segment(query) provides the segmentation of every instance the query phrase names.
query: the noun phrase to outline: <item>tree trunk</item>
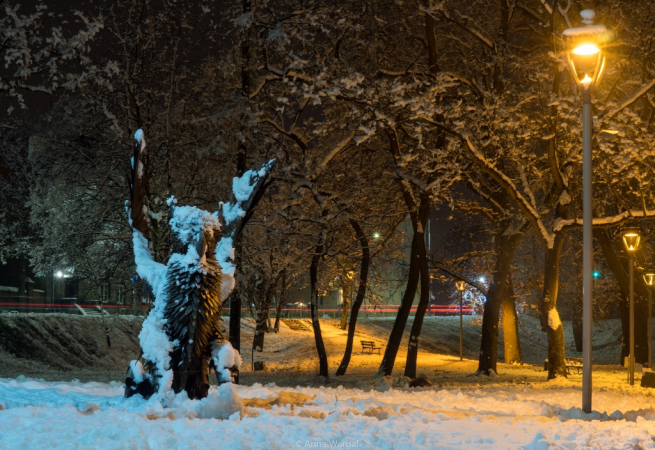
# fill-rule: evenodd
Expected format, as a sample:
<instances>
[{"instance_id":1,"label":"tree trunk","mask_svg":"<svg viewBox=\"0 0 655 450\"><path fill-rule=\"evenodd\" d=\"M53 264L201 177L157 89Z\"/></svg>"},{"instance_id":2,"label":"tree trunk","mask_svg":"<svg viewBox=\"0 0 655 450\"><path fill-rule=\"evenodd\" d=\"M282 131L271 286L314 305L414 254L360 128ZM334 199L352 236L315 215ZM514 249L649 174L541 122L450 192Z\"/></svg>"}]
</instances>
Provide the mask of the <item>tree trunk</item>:
<instances>
[{"instance_id":1,"label":"tree trunk","mask_svg":"<svg viewBox=\"0 0 655 450\"><path fill-rule=\"evenodd\" d=\"M490 375L492 371L497 373L498 328L500 316L500 308L503 301L512 297L511 272L514 252L522 235L516 234L506 236L505 232L507 227L503 226L495 235L496 255L496 261L490 286L487 294L483 313L481 347L479 361L478 374Z\"/></svg>"},{"instance_id":2,"label":"tree trunk","mask_svg":"<svg viewBox=\"0 0 655 450\"><path fill-rule=\"evenodd\" d=\"M233 291L230 296L230 311L229 334L229 341L234 349L240 352L241 303L240 295L238 295L236 291L238 287L235 279L235 286ZM241 88L243 97L248 100L250 93L250 76L249 72L250 58L250 28L247 36L241 43L242 62L241 69ZM245 173L246 167L246 159L247 149L244 139L239 145L236 167L237 171L237 176L241 176ZM251 0L243 0L242 5L242 13L246 14L251 12ZM240 253L239 248L235 248L235 267L238 269L240 265L238 260ZM238 374L234 377L236 385L239 383Z\"/></svg>"},{"instance_id":3,"label":"tree trunk","mask_svg":"<svg viewBox=\"0 0 655 450\"><path fill-rule=\"evenodd\" d=\"M25 257L21 255L19 258L19 265L18 288L18 302L22 303L27 295L28 294L26 286L27 274L27 261Z\"/></svg>"},{"instance_id":4,"label":"tree trunk","mask_svg":"<svg viewBox=\"0 0 655 450\"><path fill-rule=\"evenodd\" d=\"M241 311L241 297L238 292L238 285L235 281L235 287L229 296L230 300L230 306L229 329L228 339L234 349L240 352L240 333Z\"/></svg>"},{"instance_id":5,"label":"tree trunk","mask_svg":"<svg viewBox=\"0 0 655 450\"><path fill-rule=\"evenodd\" d=\"M390 335L388 341L382 361L378 371L379 375L389 375L392 373L395 360L411 308L416 292L420 275L420 270L418 258L417 240L419 239L415 233L412 243L407 285Z\"/></svg>"},{"instance_id":6,"label":"tree trunk","mask_svg":"<svg viewBox=\"0 0 655 450\"><path fill-rule=\"evenodd\" d=\"M276 319L274 325L274 332L277 333L279 332L279 328L281 315L282 305L284 304L286 285L286 268L282 272L282 277L281 281L282 283L280 291L278 293L276 301Z\"/></svg>"},{"instance_id":7,"label":"tree trunk","mask_svg":"<svg viewBox=\"0 0 655 450\"><path fill-rule=\"evenodd\" d=\"M347 326L348 313L350 300L349 296L353 286L349 285L344 287L343 298L343 303L342 314L341 318L340 327L342 330L346 330Z\"/></svg>"},{"instance_id":8,"label":"tree trunk","mask_svg":"<svg viewBox=\"0 0 655 450\"><path fill-rule=\"evenodd\" d=\"M629 274L628 270L621 261L607 229L596 229L594 235L601 247L608 265L619 285L622 294L619 306L621 316L622 332L622 342L620 360L619 364L623 365L623 361L629 354ZM635 361L642 364L648 361L648 293L643 283L635 282Z\"/></svg>"},{"instance_id":9,"label":"tree trunk","mask_svg":"<svg viewBox=\"0 0 655 450\"><path fill-rule=\"evenodd\" d=\"M276 300L276 316L273 329L275 333L278 333L279 331L280 322L283 296L282 292L281 290L278 294L278 298Z\"/></svg>"},{"instance_id":10,"label":"tree trunk","mask_svg":"<svg viewBox=\"0 0 655 450\"><path fill-rule=\"evenodd\" d=\"M424 232L424 227L420 227L419 223L424 224L429 210L429 196L424 194L421 198L417 222L412 221L414 228L414 235L412 241L408 278L406 289L404 294L390 335L388 341L382 361L378 371L378 375L391 375L402 338L415 296L420 276L420 255L421 247L425 253Z\"/></svg>"},{"instance_id":11,"label":"tree trunk","mask_svg":"<svg viewBox=\"0 0 655 450\"><path fill-rule=\"evenodd\" d=\"M253 340L252 349L260 352L263 351L266 332L269 332L268 325L270 306L272 299L272 292L273 288L269 288L267 292L264 302L258 309L257 320Z\"/></svg>"},{"instance_id":12,"label":"tree trunk","mask_svg":"<svg viewBox=\"0 0 655 450\"><path fill-rule=\"evenodd\" d=\"M311 317L317 351L319 359L319 376L328 377L328 364L326 351L321 332L317 309L318 303L318 267L322 254L324 246L320 243L316 248L316 253L312 258L310 269L311 308Z\"/></svg>"},{"instance_id":13,"label":"tree trunk","mask_svg":"<svg viewBox=\"0 0 655 450\"><path fill-rule=\"evenodd\" d=\"M347 343L342 361L336 373L337 376L345 375L347 369L351 358L356 324L360 308L365 298L367 286L367 282L370 260L370 253L367 238L357 221L351 219L350 224L354 229L359 240L362 249L362 253L359 282L357 295L352 307L348 329Z\"/></svg>"},{"instance_id":14,"label":"tree trunk","mask_svg":"<svg viewBox=\"0 0 655 450\"><path fill-rule=\"evenodd\" d=\"M507 364L522 364L522 357L518 329L518 324L515 299L512 281L510 277L508 295L504 297L501 304L503 321L504 349L504 362Z\"/></svg>"},{"instance_id":15,"label":"tree trunk","mask_svg":"<svg viewBox=\"0 0 655 450\"><path fill-rule=\"evenodd\" d=\"M542 327L547 332L548 342L548 380L553 379L560 376L567 377L567 373L565 361L565 346L564 331L556 306L558 294L559 264L559 258L564 241L564 237L559 233L555 238L552 248L547 249L545 260L544 285L543 297L541 303L541 313Z\"/></svg>"},{"instance_id":16,"label":"tree trunk","mask_svg":"<svg viewBox=\"0 0 655 450\"><path fill-rule=\"evenodd\" d=\"M575 347L577 352L583 352L583 333L582 312L580 308L574 307L574 313L572 319L572 328Z\"/></svg>"},{"instance_id":17,"label":"tree trunk","mask_svg":"<svg viewBox=\"0 0 655 450\"><path fill-rule=\"evenodd\" d=\"M404 376L411 378L416 378L417 359L420 335L425 314L429 303L430 291L429 264L424 233L418 233L422 238L417 243L417 253L419 266L420 280L420 297L409 338L408 348ZM425 230L427 222L428 213L420 215L420 229ZM429 205L429 195L424 192L425 202ZM421 205L424 201L422 197Z\"/></svg>"}]
</instances>

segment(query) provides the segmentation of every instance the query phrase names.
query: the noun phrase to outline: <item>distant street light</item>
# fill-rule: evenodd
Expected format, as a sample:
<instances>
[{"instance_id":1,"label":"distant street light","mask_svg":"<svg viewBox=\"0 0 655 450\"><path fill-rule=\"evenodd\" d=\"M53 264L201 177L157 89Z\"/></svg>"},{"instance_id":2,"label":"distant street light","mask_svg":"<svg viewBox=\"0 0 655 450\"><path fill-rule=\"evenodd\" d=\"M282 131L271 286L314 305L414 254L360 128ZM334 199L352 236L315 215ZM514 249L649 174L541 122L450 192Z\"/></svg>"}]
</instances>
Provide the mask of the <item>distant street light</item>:
<instances>
[{"instance_id":1,"label":"distant street light","mask_svg":"<svg viewBox=\"0 0 655 450\"><path fill-rule=\"evenodd\" d=\"M459 297L459 304L460 326L459 332L460 344L459 352L460 354L460 361L464 360L463 359L463 317L462 306L463 308L462 301L463 292L466 287L466 282L462 280L458 280L455 284L458 291Z\"/></svg>"},{"instance_id":2,"label":"distant street light","mask_svg":"<svg viewBox=\"0 0 655 450\"><path fill-rule=\"evenodd\" d=\"M629 307L630 339L629 368L629 382L631 386L634 385L635 355L634 350L634 255L640 243L640 238L639 229L633 226L625 226L622 232L624 244L629 255Z\"/></svg>"},{"instance_id":3,"label":"distant street light","mask_svg":"<svg viewBox=\"0 0 655 450\"><path fill-rule=\"evenodd\" d=\"M587 413L591 413L592 373L592 282L593 260L592 209L592 126L591 93L599 81L605 67L605 58L600 46L609 41L611 37L604 25L593 25L595 14L593 10L584 10L580 13L585 26L564 30L563 37L567 52L567 57L571 73L582 94L583 102L583 389L583 410Z\"/></svg>"},{"instance_id":4,"label":"distant street light","mask_svg":"<svg viewBox=\"0 0 655 450\"><path fill-rule=\"evenodd\" d=\"M51 297L52 303L52 311L55 312L55 286L56 288L55 281L55 277L60 278L62 278L64 274L63 273L62 271L53 272L55 271L53 269L52 284L52 293Z\"/></svg>"},{"instance_id":5,"label":"distant street light","mask_svg":"<svg viewBox=\"0 0 655 450\"><path fill-rule=\"evenodd\" d=\"M648 367L652 369L652 290L655 283L655 268L651 268L644 271L643 277L645 282L648 287L649 298L648 309Z\"/></svg>"}]
</instances>

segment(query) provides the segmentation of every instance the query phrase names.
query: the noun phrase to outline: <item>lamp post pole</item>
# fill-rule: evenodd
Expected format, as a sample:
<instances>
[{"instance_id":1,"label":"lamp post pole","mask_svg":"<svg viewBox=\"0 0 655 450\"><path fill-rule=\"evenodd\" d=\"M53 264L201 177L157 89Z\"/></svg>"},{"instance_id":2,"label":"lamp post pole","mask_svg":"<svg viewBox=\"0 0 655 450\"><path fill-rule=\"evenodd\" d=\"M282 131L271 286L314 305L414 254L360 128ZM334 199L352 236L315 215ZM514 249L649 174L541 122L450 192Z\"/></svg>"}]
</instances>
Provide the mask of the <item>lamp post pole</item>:
<instances>
[{"instance_id":1,"label":"lamp post pole","mask_svg":"<svg viewBox=\"0 0 655 450\"><path fill-rule=\"evenodd\" d=\"M583 94L583 384L583 410L587 413L591 412L592 382L592 293L593 288L592 281L593 260L592 207L592 129L591 96L590 90L586 90Z\"/></svg>"},{"instance_id":2,"label":"lamp post pole","mask_svg":"<svg viewBox=\"0 0 655 450\"><path fill-rule=\"evenodd\" d=\"M460 346L459 350L460 356L460 361L463 361L463 310L462 312L463 304L463 292L466 287L466 282L462 280L458 280L455 284L458 291L459 297L459 306L460 326L459 330L460 338Z\"/></svg>"},{"instance_id":3,"label":"lamp post pole","mask_svg":"<svg viewBox=\"0 0 655 450\"><path fill-rule=\"evenodd\" d=\"M592 199L592 117L591 94L592 90L599 81L605 67L605 58L599 45L607 43L611 37L604 25L593 25L594 11L586 9L580 12L585 27L571 28L564 31L563 38L567 48L567 57L572 75L582 94L583 106L582 118L583 126L583 264L582 272L583 286L583 352L582 406L584 412L590 413L592 408L592 309L593 283L592 274L593 270Z\"/></svg>"},{"instance_id":4,"label":"lamp post pole","mask_svg":"<svg viewBox=\"0 0 655 450\"><path fill-rule=\"evenodd\" d=\"M464 360L463 359L463 322L462 301L463 291L459 290L459 313L460 317L459 338L459 347L460 361Z\"/></svg>"},{"instance_id":5,"label":"lamp post pole","mask_svg":"<svg viewBox=\"0 0 655 450\"><path fill-rule=\"evenodd\" d=\"M634 383L635 354L634 345L634 256L640 242L640 233L639 228L633 225L625 225L623 232L623 241L629 256L629 342L629 359L628 363L629 377L629 383L632 387Z\"/></svg>"},{"instance_id":6,"label":"lamp post pole","mask_svg":"<svg viewBox=\"0 0 655 450\"><path fill-rule=\"evenodd\" d=\"M52 281L51 285L52 289L51 302L51 308L54 312L55 294L55 272L56 271L52 270Z\"/></svg>"},{"instance_id":7,"label":"lamp post pole","mask_svg":"<svg viewBox=\"0 0 655 450\"><path fill-rule=\"evenodd\" d=\"M652 371L652 313L653 315L652 306L652 290L655 283L655 269L651 268L648 268L644 270L643 278L648 290L648 348L648 366Z\"/></svg>"},{"instance_id":8,"label":"lamp post pole","mask_svg":"<svg viewBox=\"0 0 655 450\"><path fill-rule=\"evenodd\" d=\"M648 310L648 366L652 371L652 287L648 286L649 299Z\"/></svg>"},{"instance_id":9,"label":"lamp post pole","mask_svg":"<svg viewBox=\"0 0 655 450\"><path fill-rule=\"evenodd\" d=\"M630 252L629 265L629 320L630 342L629 367L629 383L632 387L634 384L635 357L634 346L634 261L633 252Z\"/></svg>"}]
</instances>

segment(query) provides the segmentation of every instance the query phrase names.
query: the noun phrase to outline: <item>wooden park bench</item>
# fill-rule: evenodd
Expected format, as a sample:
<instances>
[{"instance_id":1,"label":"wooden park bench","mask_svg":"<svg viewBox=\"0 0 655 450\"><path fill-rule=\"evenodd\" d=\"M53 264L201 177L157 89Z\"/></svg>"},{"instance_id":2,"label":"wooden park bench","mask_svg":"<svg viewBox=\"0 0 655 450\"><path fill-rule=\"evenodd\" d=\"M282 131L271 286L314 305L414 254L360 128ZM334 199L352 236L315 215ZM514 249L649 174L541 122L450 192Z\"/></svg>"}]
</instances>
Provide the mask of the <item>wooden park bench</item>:
<instances>
[{"instance_id":1,"label":"wooden park bench","mask_svg":"<svg viewBox=\"0 0 655 450\"><path fill-rule=\"evenodd\" d=\"M381 347L380 346L376 346L375 342L371 341L362 341L364 340L360 341L362 346L362 354L365 353L372 354L374 350L377 350L378 354L380 354Z\"/></svg>"},{"instance_id":2,"label":"wooden park bench","mask_svg":"<svg viewBox=\"0 0 655 450\"><path fill-rule=\"evenodd\" d=\"M571 374L571 369L575 369L576 370L576 374L580 374L583 368L582 359L583 358L565 358L565 361L567 369L568 374Z\"/></svg>"},{"instance_id":3,"label":"wooden park bench","mask_svg":"<svg viewBox=\"0 0 655 450\"><path fill-rule=\"evenodd\" d=\"M577 375L582 372L583 366L582 362L582 358L565 358L566 369L568 374L571 374L571 369L575 369ZM546 359L544 363L544 370L547 371L548 369L548 359Z\"/></svg>"}]
</instances>

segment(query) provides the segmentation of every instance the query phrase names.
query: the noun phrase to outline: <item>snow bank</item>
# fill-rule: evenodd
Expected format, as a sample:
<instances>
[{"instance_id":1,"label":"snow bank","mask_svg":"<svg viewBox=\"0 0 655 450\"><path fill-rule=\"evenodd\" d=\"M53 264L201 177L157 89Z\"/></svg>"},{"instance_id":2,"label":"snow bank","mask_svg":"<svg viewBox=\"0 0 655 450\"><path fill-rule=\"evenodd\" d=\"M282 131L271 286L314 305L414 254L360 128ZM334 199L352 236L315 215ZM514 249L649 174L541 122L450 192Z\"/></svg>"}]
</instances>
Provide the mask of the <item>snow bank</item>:
<instances>
[{"instance_id":1,"label":"snow bank","mask_svg":"<svg viewBox=\"0 0 655 450\"><path fill-rule=\"evenodd\" d=\"M178 448L205 449L214 447L220 442L221 448L274 449L343 447L370 449L387 449L480 448L484 449L601 448L652 448L655 434L655 413L653 397L639 388L632 388L629 392L597 391L594 398L596 411L586 415L579 407L580 392L578 387L553 387L545 383L539 387L513 386L502 388L435 389L372 391L335 387L282 389L272 385L235 386L231 384L211 388L209 398L198 401L177 396L169 408L162 408L161 403L136 398L122 398L122 386L117 383L46 383L41 380L21 379L0 379L0 401L5 409L0 414L0 427L3 431L1 447L9 449L38 448Z\"/></svg>"},{"instance_id":2,"label":"snow bank","mask_svg":"<svg viewBox=\"0 0 655 450\"><path fill-rule=\"evenodd\" d=\"M234 367L240 370L242 363L242 361L238 351L234 349L229 341L216 342L212 351L212 357L217 373L219 373L222 380L234 382L234 380L229 370Z\"/></svg>"}]
</instances>

